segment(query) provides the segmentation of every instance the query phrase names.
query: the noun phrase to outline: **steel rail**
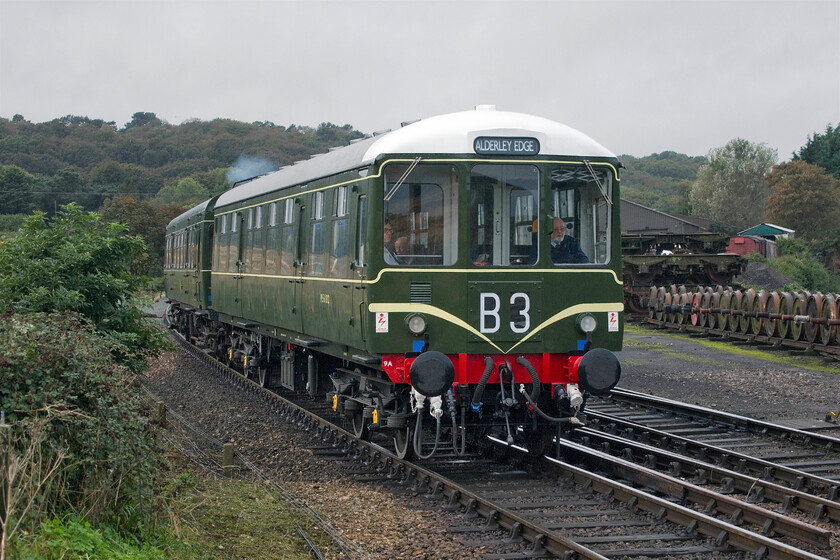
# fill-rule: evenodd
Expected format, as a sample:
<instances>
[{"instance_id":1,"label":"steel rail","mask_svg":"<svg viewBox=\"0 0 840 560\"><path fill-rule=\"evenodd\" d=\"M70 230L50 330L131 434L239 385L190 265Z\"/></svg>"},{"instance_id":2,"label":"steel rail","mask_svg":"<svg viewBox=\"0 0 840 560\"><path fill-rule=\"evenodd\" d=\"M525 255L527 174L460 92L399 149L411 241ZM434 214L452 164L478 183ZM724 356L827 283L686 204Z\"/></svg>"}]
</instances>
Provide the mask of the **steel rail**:
<instances>
[{"instance_id":1,"label":"steel rail","mask_svg":"<svg viewBox=\"0 0 840 560\"><path fill-rule=\"evenodd\" d=\"M823 434L815 433L730 413L715 410L700 406L619 388L611 390L609 397L619 401L631 403L684 415L698 415L702 418L709 418L719 422L746 429L753 433L769 434L778 437L817 447L821 446L824 451L840 451L840 438L833 437Z\"/></svg>"},{"instance_id":2,"label":"steel rail","mask_svg":"<svg viewBox=\"0 0 840 560\"><path fill-rule=\"evenodd\" d=\"M822 549L830 548L831 532L786 516L745 502L665 474L623 458L613 456L609 453L595 450L584 444L560 441L561 448L566 449L569 456L575 456L580 461L592 467L604 470L618 478L633 482L643 487L673 498L682 503L690 503L706 506L708 510L761 527L765 534L774 533L796 539Z\"/></svg>"},{"instance_id":3,"label":"steel rail","mask_svg":"<svg viewBox=\"0 0 840 560\"><path fill-rule=\"evenodd\" d=\"M649 427L639 423L587 409L586 414L589 421L587 425L596 429L609 429L610 425L620 427L648 440L654 440L663 448L678 448L679 452L706 461L715 461L722 465L734 465L739 471L756 473L765 479L775 479L783 482L798 490L810 489L823 495L826 499L834 501L840 499L840 487L837 482L782 465L703 442L693 440L661 430Z\"/></svg>"},{"instance_id":4,"label":"steel rail","mask_svg":"<svg viewBox=\"0 0 840 560\"><path fill-rule=\"evenodd\" d=\"M818 560L824 558L768 538L730 523L724 522L702 513L636 489L629 486L585 470L560 460L544 456L543 461L556 465L573 474L576 480L583 482L590 481L601 492L613 491L616 498L626 502L633 502L640 508L653 513L664 513L666 519L670 521L714 538L721 545L725 544L753 553L757 559L787 559L794 558ZM583 453L592 451L580 445L570 442L563 443L571 449L576 448ZM608 455L604 455L604 459L615 459Z\"/></svg>"},{"instance_id":5,"label":"steel rail","mask_svg":"<svg viewBox=\"0 0 840 560\"><path fill-rule=\"evenodd\" d=\"M590 448L601 447L602 451L621 455L626 458L630 455L645 458L647 467L653 464L660 468L670 470L674 476L691 476L699 484L719 484L723 487L745 494L747 502L757 503L766 499L782 504L782 511L786 513L794 509L812 514L812 521L819 521L825 518L840 523L840 503L818 496L804 492L703 461L639 442L584 427L575 429L571 435L574 440Z\"/></svg>"}]
</instances>

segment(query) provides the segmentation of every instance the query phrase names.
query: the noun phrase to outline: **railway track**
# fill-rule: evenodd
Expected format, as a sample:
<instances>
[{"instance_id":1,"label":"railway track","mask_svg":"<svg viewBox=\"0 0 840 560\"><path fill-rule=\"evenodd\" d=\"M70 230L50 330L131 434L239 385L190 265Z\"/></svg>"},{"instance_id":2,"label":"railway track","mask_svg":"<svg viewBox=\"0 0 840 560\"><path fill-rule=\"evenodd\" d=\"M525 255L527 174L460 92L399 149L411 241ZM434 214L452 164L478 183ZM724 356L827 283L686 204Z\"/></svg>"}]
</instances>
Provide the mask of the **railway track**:
<instances>
[{"instance_id":1,"label":"railway track","mask_svg":"<svg viewBox=\"0 0 840 560\"><path fill-rule=\"evenodd\" d=\"M490 437L493 454L462 457L444 453L424 464L399 460L388 447L387 439L373 436L371 442L357 440L337 424L341 421L328 405L305 399L300 403L262 388L177 338L187 352L203 362L209 370L263 402L267 409L313 435L312 452L352 463L355 475L364 480L385 482L426 498L432 505L462 512L462 521L447 530L461 539L465 546L491 548L486 558L556 557L561 558L659 557L680 558L826 558L832 544L830 530L796 518L805 507L813 516L829 523L836 522L836 488L812 478L799 483L798 493L788 494L780 500L790 506L782 514L749 502L775 498L783 484L761 483L762 492L747 492L742 500L729 494L744 481L722 468L691 470L691 465L701 463L691 456L678 466L677 453L657 456L636 439L605 432L640 428L597 417L605 408L619 405L606 398L600 412L595 405L589 421L595 427L576 430L574 441L561 441L559 457L534 458L525 451ZM804 490L816 487L818 482L825 487L826 496L813 496ZM788 469L764 459L771 471ZM702 486L703 481L719 484L718 490ZM692 484L684 479L686 472L695 479ZM651 441L652 434L638 439Z\"/></svg>"},{"instance_id":2,"label":"railway track","mask_svg":"<svg viewBox=\"0 0 840 560\"><path fill-rule=\"evenodd\" d=\"M605 398L591 401L587 410L590 429L577 431L576 438L588 436L605 445L609 443L603 434L622 434L623 440L643 444L643 449L627 447L633 453L645 452L650 455L649 462L664 463L666 452L675 452L681 459L678 465L673 464L677 459L667 458L670 468L690 475L726 481L732 490L746 488L753 493L752 501L771 494L788 510L797 509L811 513L815 522L825 518L835 522L840 521L840 438L806 431L643 394L617 389ZM721 474L716 468L726 469L727 473Z\"/></svg>"}]
</instances>

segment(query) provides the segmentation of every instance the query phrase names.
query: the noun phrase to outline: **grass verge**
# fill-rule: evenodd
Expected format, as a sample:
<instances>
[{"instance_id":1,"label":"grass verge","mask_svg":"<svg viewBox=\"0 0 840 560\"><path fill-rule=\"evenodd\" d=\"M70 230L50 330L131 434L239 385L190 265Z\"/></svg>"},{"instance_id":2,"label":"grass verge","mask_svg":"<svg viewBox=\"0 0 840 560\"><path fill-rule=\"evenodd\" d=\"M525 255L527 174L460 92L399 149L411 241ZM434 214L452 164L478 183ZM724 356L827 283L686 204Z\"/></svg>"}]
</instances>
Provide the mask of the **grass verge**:
<instances>
[{"instance_id":1,"label":"grass verge","mask_svg":"<svg viewBox=\"0 0 840 560\"><path fill-rule=\"evenodd\" d=\"M161 475L161 492L160 517L152 522L159 527L151 537L141 539L134 535L121 535L108 526L93 526L85 520L72 516L47 521L33 534L13 539L9 560L63 560L95 558L105 560L220 560L225 559L274 560L278 558L298 560L312 559L311 550L297 531L299 526L313 539L322 552L332 551L335 558L335 544L308 517L276 496L267 485L251 481L221 478L199 468L180 454L169 453L168 467Z\"/></svg>"},{"instance_id":2,"label":"grass verge","mask_svg":"<svg viewBox=\"0 0 840 560\"><path fill-rule=\"evenodd\" d=\"M831 373L840 374L840 365L827 364L820 355L782 355L775 351L763 350L760 345L751 347L737 346L732 343L690 336L686 334L668 331L657 330L655 334L662 337L677 339L690 342L726 353L809 370ZM718 363L710 359L701 358L685 352L681 352L661 344L638 340L625 341L625 346L644 348L664 353L690 361ZM625 332L637 335L649 335L654 333L643 326L625 324Z\"/></svg>"}]
</instances>

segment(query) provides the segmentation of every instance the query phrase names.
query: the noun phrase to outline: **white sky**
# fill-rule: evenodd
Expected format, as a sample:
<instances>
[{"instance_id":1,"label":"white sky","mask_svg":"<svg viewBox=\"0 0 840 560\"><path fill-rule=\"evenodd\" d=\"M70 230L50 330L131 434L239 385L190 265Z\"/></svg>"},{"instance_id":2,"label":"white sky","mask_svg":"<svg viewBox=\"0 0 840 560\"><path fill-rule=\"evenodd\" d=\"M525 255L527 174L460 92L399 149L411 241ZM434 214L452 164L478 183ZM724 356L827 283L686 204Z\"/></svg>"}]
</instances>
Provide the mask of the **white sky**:
<instances>
[{"instance_id":1,"label":"white sky","mask_svg":"<svg viewBox=\"0 0 840 560\"><path fill-rule=\"evenodd\" d=\"M146 110L175 125L189 119L230 118L247 122L271 121L279 125L349 124L366 133L399 126L400 122L468 109L480 104L547 117L580 129L617 154L646 155L667 150L700 156L738 136L777 149L782 161L806 143L808 135L840 123L840 0L803 1L599 1L247 1L76 1L0 0L0 118L21 114L31 122L42 122L70 114L127 124L133 113Z\"/></svg>"}]
</instances>

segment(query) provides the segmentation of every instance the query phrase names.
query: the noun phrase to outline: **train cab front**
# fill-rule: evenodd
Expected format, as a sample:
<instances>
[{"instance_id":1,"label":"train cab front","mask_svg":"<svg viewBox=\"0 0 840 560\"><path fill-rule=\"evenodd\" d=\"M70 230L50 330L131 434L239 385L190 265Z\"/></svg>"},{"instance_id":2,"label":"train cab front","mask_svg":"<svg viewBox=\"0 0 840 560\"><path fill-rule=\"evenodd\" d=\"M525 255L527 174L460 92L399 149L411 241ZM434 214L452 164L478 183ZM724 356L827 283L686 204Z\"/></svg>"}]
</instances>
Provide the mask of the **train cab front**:
<instances>
[{"instance_id":1,"label":"train cab front","mask_svg":"<svg viewBox=\"0 0 840 560\"><path fill-rule=\"evenodd\" d=\"M364 293L369 351L381 356L381 369L393 386L378 418L397 418L392 423L402 435L394 438L398 451L408 445L420 458L443 446L457 453L491 432L534 449L550 444L555 434L578 423L588 396L608 393L619 381L621 368L613 352L621 350L624 312L620 256L618 162L614 155L580 133L547 121L477 112L458 116L457 127L441 129L438 146L448 146L444 152L382 154L373 168L378 187L371 191L369 265ZM415 129L424 146L434 122L405 128L405 138Z\"/></svg>"},{"instance_id":2,"label":"train cab front","mask_svg":"<svg viewBox=\"0 0 840 560\"><path fill-rule=\"evenodd\" d=\"M412 430L412 454L424 459L443 447L461 454L470 446L481 446L487 435L494 435L512 444L523 445L535 454L543 454L553 445L554 439L585 423L585 406L589 397L606 395L619 383L622 367L611 349L594 344L610 341L609 319L616 311L600 312L588 311L556 320L546 326L544 336L529 349L517 353L516 348L504 352L485 343L486 352L467 353L447 351L445 340L435 336L436 321L426 318L424 335L413 351L383 354L382 361L384 371L397 389L393 410L396 415L410 416L405 428ZM573 348L564 352L546 351L546 341L565 340L564 344ZM435 340L439 340L438 350L433 349ZM387 421L389 412L385 410L382 417Z\"/></svg>"}]
</instances>

